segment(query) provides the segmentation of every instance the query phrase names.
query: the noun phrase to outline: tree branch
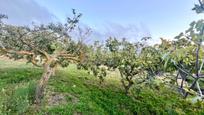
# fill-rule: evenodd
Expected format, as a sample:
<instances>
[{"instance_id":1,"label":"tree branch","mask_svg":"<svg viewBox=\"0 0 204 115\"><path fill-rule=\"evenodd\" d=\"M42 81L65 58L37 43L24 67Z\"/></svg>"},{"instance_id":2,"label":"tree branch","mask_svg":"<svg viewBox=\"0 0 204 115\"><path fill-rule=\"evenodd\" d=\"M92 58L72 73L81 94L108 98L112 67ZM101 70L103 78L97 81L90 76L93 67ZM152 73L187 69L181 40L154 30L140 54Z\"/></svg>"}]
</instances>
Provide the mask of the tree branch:
<instances>
[{"instance_id":1,"label":"tree branch","mask_svg":"<svg viewBox=\"0 0 204 115\"><path fill-rule=\"evenodd\" d=\"M25 51L19 51L11 50L3 48L0 48L0 51L2 51L6 53L14 54L23 55L33 55L34 53L33 52Z\"/></svg>"},{"instance_id":2,"label":"tree branch","mask_svg":"<svg viewBox=\"0 0 204 115\"><path fill-rule=\"evenodd\" d=\"M72 54L61 53L56 56L59 57L57 56L67 57L77 57Z\"/></svg>"},{"instance_id":3,"label":"tree branch","mask_svg":"<svg viewBox=\"0 0 204 115\"><path fill-rule=\"evenodd\" d=\"M36 59L35 61L35 56L33 54L31 61L32 64L38 67L42 67L42 65L37 64Z\"/></svg>"},{"instance_id":4,"label":"tree branch","mask_svg":"<svg viewBox=\"0 0 204 115\"><path fill-rule=\"evenodd\" d=\"M78 58L72 57L63 57L64 59L76 62L79 62L80 60Z\"/></svg>"}]
</instances>

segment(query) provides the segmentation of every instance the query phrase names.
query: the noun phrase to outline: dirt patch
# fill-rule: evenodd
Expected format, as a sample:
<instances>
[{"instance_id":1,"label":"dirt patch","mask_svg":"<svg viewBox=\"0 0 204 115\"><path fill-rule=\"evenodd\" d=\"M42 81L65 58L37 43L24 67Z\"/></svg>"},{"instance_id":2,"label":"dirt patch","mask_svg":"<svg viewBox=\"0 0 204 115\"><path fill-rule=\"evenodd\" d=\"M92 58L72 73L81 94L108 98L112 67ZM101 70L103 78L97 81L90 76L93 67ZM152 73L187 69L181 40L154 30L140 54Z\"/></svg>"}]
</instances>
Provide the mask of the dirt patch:
<instances>
[{"instance_id":1,"label":"dirt patch","mask_svg":"<svg viewBox=\"0 0 204 115\"><path fill-rule=\"evenodd\" d=\"M73 115L84 115L80 112L74 112Z\"/></svg>"},{"instance_id":2,"label":"dirt patch","mask_svg":"<svg viewBox=\"0 0 204 115\"><path fill-rule=\"evenodd\" d=\"M54 106L63 105L71 103L74 104L78 103L79 99L76 97L70 94L66 93L52 92L51 93L50 92L48 96L47 94L47 100L48 106Z\"/></svg>"},{"instance_id":3,"label":"dirt patch","mask_svg":"<svg viewBox=\"0 0 204 115\"><path fill-rule=\"evenodd\" d=\"M68 103L65 101L67 101L65 95L56 93L52 93L48 98L48 105L51 106L55 106L63 104L64 104Z\"/></svg>"}]
</instances>

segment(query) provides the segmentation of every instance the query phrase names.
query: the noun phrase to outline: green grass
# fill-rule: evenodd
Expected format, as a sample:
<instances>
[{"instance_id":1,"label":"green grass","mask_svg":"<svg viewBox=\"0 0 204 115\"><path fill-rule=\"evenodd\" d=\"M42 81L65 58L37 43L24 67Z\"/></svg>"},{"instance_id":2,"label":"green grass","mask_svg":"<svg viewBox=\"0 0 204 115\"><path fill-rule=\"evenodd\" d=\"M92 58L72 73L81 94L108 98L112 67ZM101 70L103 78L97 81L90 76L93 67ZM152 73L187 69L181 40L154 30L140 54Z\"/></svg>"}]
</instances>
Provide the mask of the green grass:
<instances>
[{"instance_id":1,"label":"green grass","mask_svg":"<svg viewBox=\"0 0 204 115\"><path fill-rule=\"evenodd\" d=\"M122 115L145 114L194 114L199 113L203 108L203 103L198 103L194 105L186 101L180 97L177 93L170 90L168 88L162 87L160 89L152 88L145 86L135 86L133 89L132 95L129 96L125 95L123 90L120 85L119 80L110 79L106 79L104 84L99 84L99 80L85 71L81 70L77 70L75 65L71 65L67 68L61 69L63 68L58 68L56 75L51 78L46 89L46 93L39 111L35 111L35 108L33 104L35 87L37 82L40 78L42 72L41 68L37 68L23 62L10 61L6 61L0 60L0 114L20 114L28 114L28 115L32 114L36 115L37 114L42 115L46 114L53 115L70 115L74 114L93 115ZM52 93L65 95L66 103L61 104L57 105L49 105L48 100ZM116 79L118 77L113 77Z\"/></svg>"}]
</instances>

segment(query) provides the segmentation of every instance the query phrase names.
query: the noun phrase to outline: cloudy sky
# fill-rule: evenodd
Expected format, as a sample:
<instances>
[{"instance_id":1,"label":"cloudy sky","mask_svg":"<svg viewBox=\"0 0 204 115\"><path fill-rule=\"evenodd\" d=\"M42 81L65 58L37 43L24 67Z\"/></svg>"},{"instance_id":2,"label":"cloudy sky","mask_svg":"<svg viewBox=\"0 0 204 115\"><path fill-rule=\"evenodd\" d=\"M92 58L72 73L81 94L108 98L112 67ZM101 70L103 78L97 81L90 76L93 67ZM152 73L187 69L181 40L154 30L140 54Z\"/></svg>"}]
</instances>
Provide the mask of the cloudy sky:
<instances>
[{"instance_id":1,"label":"cloudy sky","mask_svg":"<svg viewBox=\"0 0 204 115\"><path fill-rule=\"evenodd\" d=\"M92 39L96 40L101 39L105 39L107 36L126 37L131 41L135 41L141 37L146 36L151 36L154 38L153 42L159 41L159 38L162 37L170 39L172 38L182 31L188 28L188 24L194 20L204 18L204 14L198 15L191 10L195 3L197 3L197 0L99 0L36 0L0 0L0 13L6 14L10 17L6 22L11 24L24 25L31 24L32 22L41 23L46 23L54 21L64 22L67 16L71 16L71 9L73 8L82 13L81 23L92 28L93 30Z\"/></svg>"}]
</instances>

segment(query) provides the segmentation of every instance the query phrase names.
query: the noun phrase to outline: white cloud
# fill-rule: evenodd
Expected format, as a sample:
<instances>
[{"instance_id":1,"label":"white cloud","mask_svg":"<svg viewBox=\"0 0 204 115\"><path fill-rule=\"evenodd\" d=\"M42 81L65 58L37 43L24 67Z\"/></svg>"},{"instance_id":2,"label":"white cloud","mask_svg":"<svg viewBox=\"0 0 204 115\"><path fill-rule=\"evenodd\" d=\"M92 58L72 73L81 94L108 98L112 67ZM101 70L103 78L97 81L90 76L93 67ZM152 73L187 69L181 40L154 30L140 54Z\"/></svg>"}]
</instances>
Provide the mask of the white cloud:
<instances>
[{"instance_id":1,"label":"white cloud","mask_svg":"<svg viewBox=\"0 0 204 115\"><path fill-rule=\"evenodd\" d=\"M41 6L33 0L0 0L0 13L8 15L9 19L5 21L11 24L22 25L24 25L31 24L33 21L39 23L47 23L51 21L56 19L56 17L45 8Z\"/></svg>"},{"instance_id":2,"label":"white cloud","mask_svg":"<svg viewBox=\"0 0 204 115\"><path fill-rule=\"evenodd\" d=\"M124 25L116 23L108 23L104 25L104 29L96 30L98 29L93 29L93 34L92 32L91 39L94 40L105 41L107 38L111 36L111 37L115 37L119 39L125 38L129 41L131 42L135 42L139 40L143 37L151 37L151 35L147 27L143 24L142 23L138 26L134 24Z\"/></svg>"}]
</instances>

